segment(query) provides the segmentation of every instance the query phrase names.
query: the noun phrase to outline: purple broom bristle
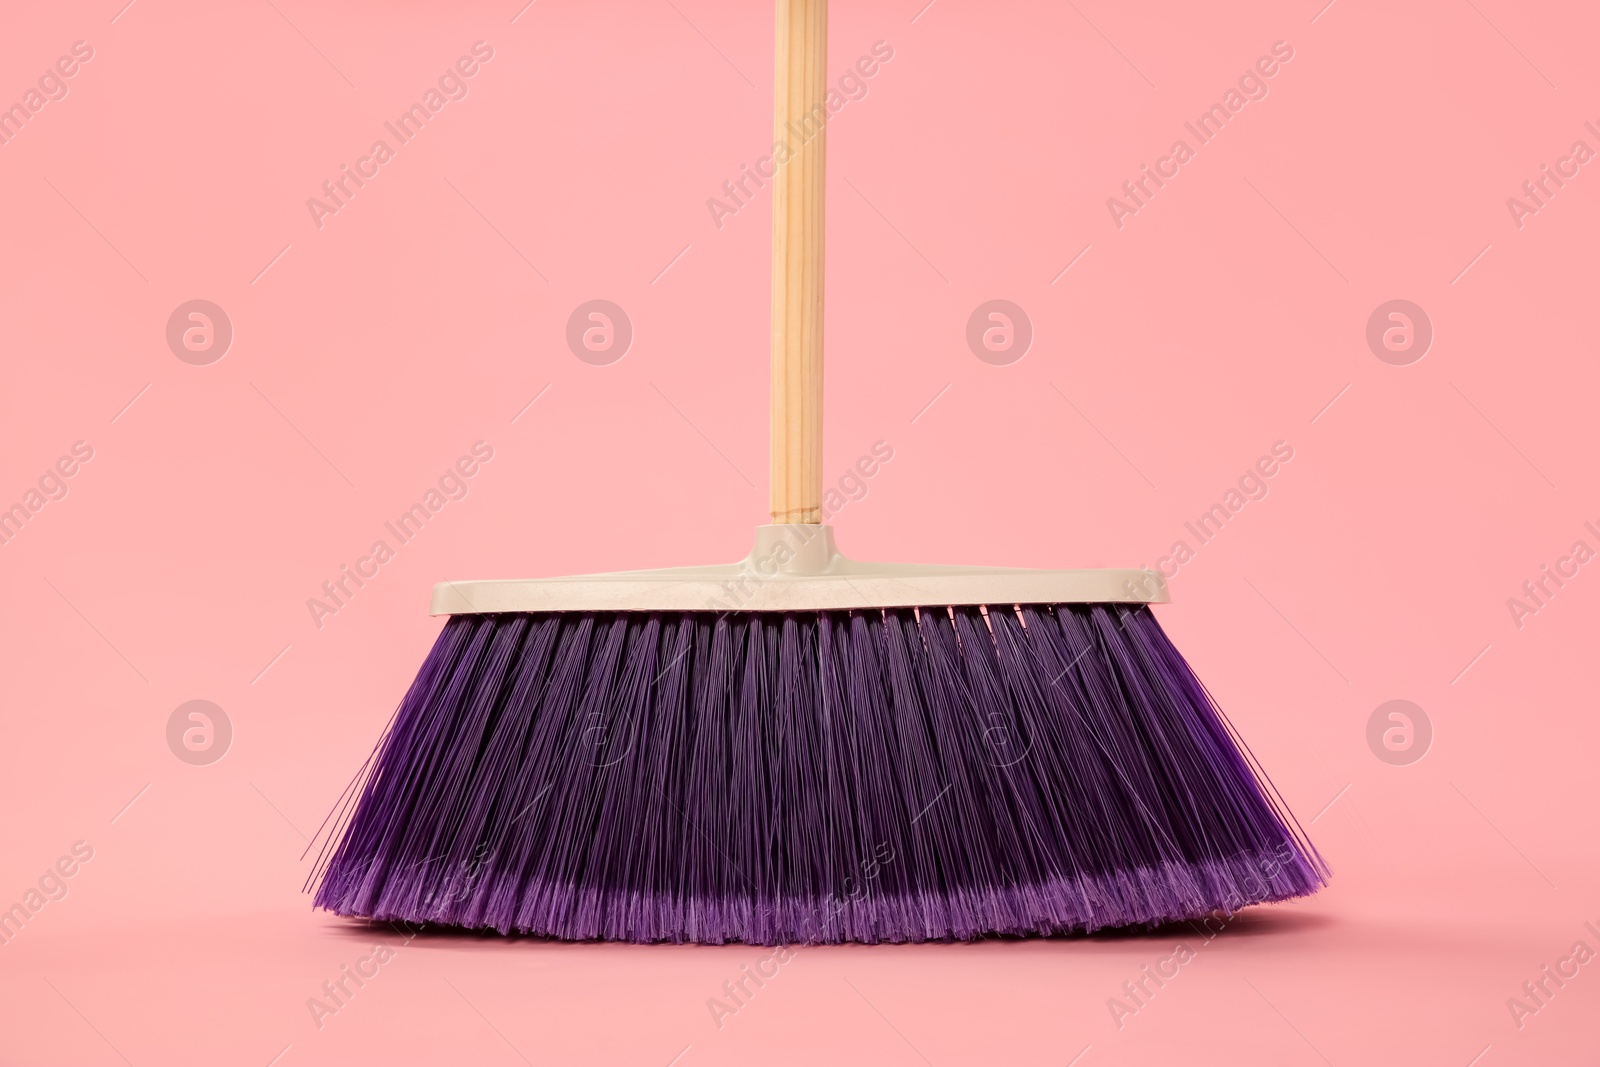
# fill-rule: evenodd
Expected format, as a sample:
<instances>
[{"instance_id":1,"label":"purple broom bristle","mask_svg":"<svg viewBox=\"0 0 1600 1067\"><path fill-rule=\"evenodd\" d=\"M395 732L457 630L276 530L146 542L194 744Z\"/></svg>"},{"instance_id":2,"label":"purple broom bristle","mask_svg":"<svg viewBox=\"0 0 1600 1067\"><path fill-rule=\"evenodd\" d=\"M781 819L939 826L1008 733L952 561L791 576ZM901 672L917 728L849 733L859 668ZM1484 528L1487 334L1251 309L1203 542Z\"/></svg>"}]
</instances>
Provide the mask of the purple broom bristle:
<instances>
[{"instance_id":1,"label":"purple broom bristle","mask_svg":"<svg viewBox=\"0 0 1600 1067\"><path fill-rule=\"evenodd\" d=\"M1148 609L1104 604L802 613L598 613L467 615L450 617L359 782L359 798L321 874L315 905L342 915L582 939L724 943L898 942L1062 933L1166 923L1307 895L1326 883L1327 869Z\"/></svg>"}]
</instances>

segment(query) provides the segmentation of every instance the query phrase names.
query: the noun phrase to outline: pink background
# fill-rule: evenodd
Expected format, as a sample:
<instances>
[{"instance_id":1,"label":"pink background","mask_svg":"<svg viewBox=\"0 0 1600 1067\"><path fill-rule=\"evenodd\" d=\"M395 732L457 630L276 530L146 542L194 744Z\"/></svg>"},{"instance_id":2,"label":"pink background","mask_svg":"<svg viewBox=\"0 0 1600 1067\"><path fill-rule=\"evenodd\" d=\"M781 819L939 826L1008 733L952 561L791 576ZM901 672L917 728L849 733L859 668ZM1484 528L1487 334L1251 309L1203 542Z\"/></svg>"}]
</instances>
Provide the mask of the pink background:
<instances>
[{"instance_id":1,"label":"pink background","mask_svg":"<svg viewBox=\"0 0 1600 1067\"><path fill-rule=\"evenodd\" d=\"M1600 522L1594 443L1593 261L1600 183L1592 162L1519 228L1505 202L1600 124L1594 12L1576 2L1014 3L902 0L835 4L830 47L835 74L883 39L895 53L829 127L827 467L841 475L879 439L896 455L835 520L842 546L857 557L1055 567L1151 564L1277 440L1295 457L1176 577L1161 616L1333 865L1333 886L1312 900L1245 913L1209 942L1191 930L1019 943L806 948L719 1030L705 1003L767 949L564 944L371 930L309 910L302 850L375 740L441 625L424 610L434 581L712 562L740 557L765 511L768 197L714 226L705 201L770 145L772 18L766 3L666 0L327 5L298 0L109 0L19 7L0 36L0 103L18 99L79 39L95 54L0 152L6 252L0 259L0 506L16 502L80 439L95 454L0 552L6 596L0 907L19 901L77 840L95 854L0 952L0 1062L35 1064L636 1063L1315 1063L1554 1064L1593 1062L1600 966L1591 962L1520 1028L1505 1003L1600 924L1594 658L1600 567L1587 566L1519 629L1505 602ZM495 52L453 100L320 230L304 204L479 39ZM305 604L479 439L495 458L336 615L316 627ZM1105 205L1280 39L1295 52L1253 100L1120 230ZM599 297L624 307L636 336L619 363L580 362L563 340L572 309ZM1022 306L1036 335L1020 362L982 363L963 339L972 309L996 297ZM1393 298L1420 304L1436 333L1424 359L1396 367L1367 347L1367 318ZM193 698L224 708L235 737L220 762L194 767L167 748L167 718ZM221 305L235 334L221 361L191 366L167 348L167 318L192 298ZM1367 719L1389 699L1415 701L1435 731L1423 760L1391 766L1368 749ZM381 940L399 951L319 1030L305 1002ZM1198 956L1119 1029L1106 1002L1181 941Z\"/></svg>"}]
</instances>

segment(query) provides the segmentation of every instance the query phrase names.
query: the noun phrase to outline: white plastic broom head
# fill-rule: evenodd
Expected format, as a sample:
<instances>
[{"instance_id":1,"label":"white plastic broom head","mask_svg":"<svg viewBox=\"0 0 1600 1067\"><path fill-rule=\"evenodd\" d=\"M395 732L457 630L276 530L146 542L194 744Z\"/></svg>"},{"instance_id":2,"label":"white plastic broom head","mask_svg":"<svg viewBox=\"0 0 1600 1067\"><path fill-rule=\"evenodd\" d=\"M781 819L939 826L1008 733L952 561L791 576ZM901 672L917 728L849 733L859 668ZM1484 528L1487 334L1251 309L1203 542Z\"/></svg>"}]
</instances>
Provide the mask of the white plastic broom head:
<instances>
[{"instance_id":1,"label":"white plastic broom head","mask_svg":"<svg viewBox=\"0 0 1600 1067\"><path fill-rule=\"evenodd\" d=\"M831 526L818 524L778 524L758 527L755 545L746 559L728 564L515 580L444 581L434 587L431 610L434 615L511 612L624 611L821 611L894 607L1063 603L1167 603L1167 585L1158 571L1134 569L1043 570L863 562L849 559L838 552Z\"/></svg>"}]
</instances>

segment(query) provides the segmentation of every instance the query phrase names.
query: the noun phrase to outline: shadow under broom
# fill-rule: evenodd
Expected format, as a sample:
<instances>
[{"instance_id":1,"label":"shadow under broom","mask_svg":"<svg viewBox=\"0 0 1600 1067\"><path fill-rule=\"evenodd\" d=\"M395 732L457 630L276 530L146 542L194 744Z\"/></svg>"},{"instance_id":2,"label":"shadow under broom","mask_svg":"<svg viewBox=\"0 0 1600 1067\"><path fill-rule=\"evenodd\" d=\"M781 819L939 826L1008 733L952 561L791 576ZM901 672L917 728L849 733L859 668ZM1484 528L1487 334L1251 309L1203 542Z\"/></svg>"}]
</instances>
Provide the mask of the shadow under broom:
<instances>
[{"instance_id":1,"label":"shadow under broom","mask_svg":"<svg viewBox=\"0 0 1600 1067\"><path fill-rule=\"evenodd\" d=\"M1326 882L1327 869L1146 605L1168 599L1160 575L1142 570L1043 571L861 563L841 557L821 516L821 374L826 0L777 0L776 125L780 142L812 130L774 175L772 525L760 527L751 557L734 565L515 581L442 582L432 612L451 616L346 801L338 843L318 863L315 905L338 914L580 939L725 943L897 942L1073 932L1171 922L1309 894Z\"/></svg>"}]
</instances>

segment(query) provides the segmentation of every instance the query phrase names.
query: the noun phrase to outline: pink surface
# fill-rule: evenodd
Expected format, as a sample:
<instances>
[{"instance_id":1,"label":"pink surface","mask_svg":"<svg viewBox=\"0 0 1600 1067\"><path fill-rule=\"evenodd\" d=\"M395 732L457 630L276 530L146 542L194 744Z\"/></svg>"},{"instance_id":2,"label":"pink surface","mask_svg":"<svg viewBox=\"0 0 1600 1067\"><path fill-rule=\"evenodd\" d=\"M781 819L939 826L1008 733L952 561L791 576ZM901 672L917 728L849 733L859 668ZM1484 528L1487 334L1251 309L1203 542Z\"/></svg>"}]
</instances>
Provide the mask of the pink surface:
<instances>
[{"instance_id":1,"label":"pink surface","mask_svg":"<svg viewBox=\"0 0 1600 1067\"><path fill-rule=\"evenodd\" d=\"M1174 578L1165 622L1332 863L1334 884L1313 900L1246 913L1217 931L955 946L802 948L720 1028L707 1004L768 949L575 945L374 930L309 911L302 850L373 743L441 624L424 611L436 579L553 574L735 559L765 515L768 199L714 214L706 202L769 148L771 10L715 0L404 5L111 0L14 11L0 40L0 103L21 102L0 147L7 253L0 257L0 506L24 508L4 531L5 740L0 761L0 902L32 912L0 949L0 1062L24 1064L642 1063L1569 1064L1593 1062L1600 997L1594 658L1600 492L1594 457L1593 239L1600 221L1600 86L1591 52L1600 17L1580 3L1078 4L836 3L832 69L893 49L830 124L828 467L841 477L880 440L895 454L833 517L846 552L866 558L1052 566L1162 564ZM385 531L479 441L492 451L408 544ZM593 299L622 308L632 336L620 360L584 312L568 347L568 319ZM378 971L332 1016L307 1007L346 964ZM345 164L369 173L336 213L307 208ZM384 128L440 84L439 111L405 144ZM333 613L307 608L346 564L370 575ZM1183 943L1193 957L1137 1001L1124 990ZM1236 86L1238 111L1205 143L1187 128ZM1186 529L1215 503L1239 505L1207 542ZM1226 496L1281 441L1293 458ZM977 316L991 299L1023 309L1028 326ZM209 741L181 704L219 707Z\"/></svg>"}]
</instances>

